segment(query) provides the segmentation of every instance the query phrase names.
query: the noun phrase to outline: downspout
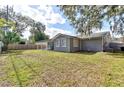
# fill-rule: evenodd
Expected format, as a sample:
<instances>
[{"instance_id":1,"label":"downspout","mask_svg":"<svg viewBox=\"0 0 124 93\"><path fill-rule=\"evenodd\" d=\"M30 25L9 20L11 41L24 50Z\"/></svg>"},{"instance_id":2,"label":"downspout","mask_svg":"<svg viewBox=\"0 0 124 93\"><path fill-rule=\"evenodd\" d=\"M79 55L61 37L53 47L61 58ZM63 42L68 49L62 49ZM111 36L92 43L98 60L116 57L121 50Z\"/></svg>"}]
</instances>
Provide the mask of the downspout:
<instances>
[{"instance_id":1,"label":"downspout","mask_svg":"<svg viewBox=\"0 0 124 93\"><path fill-rule=\"evenodd\" d=\"M67 39L66 45L67 43L67 51L70 52L71 52L71 38L69 36Z\"/></svg>"},{"instance_id":2,"label":"downspout","mask_svg":"<svg viewBox=\"0 0 124 93\"><path fill-rule=\"evenodd\" d=\"M104 43L103 39L103 35L102 37L102 53L104 49L104 44L103 43Z\"/></svg>"},{"instance_id":3,"label":"downspout","mask_svg":"<svg viewBox=\"0 0 124 93\"><path fill-rule=\"evenodd\" d=\"M82 39L79 39L80 44L79 42L80 46L80 52L82 49Z\"/></svg>"}]
</instances>

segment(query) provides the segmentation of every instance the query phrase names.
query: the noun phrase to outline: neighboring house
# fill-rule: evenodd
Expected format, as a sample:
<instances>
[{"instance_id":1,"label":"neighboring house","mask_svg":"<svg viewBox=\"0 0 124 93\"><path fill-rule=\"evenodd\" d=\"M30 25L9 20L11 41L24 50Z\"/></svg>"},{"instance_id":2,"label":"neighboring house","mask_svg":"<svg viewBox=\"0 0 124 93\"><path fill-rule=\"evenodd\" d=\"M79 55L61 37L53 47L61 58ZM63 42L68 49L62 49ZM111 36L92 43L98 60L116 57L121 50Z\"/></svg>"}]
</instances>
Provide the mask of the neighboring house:
<instances>
[{"instance_id":1,"label":"neighboring house","mask_svg":"<svg viewBox=\"0 0 124 93\"><path fill-rule=\"evenodd\" d=\"M109 32L100 32L98 33L94 33L89 36L83 36L83 38L79 37L73 36L62 34L58 33L60 34L58 34L53 38L49 41L48 46L51 48L48 48L53 50L60 51L70 52L83 51L104 51L108 49L109 49L109 42L111 42L111 36Z\"/></svg>"},{"instance_id":2,"label":"neighboring house","mask_svg":"<svg viewBox=\"0 0 124 93\"><path fill-rule=\"evenodd\" d=\"M113 50L117 50L118 51L119 50L124 51L124 37L119 37L117 38L118 37L114 38L113 39L109 44L109 47L113 49Z\"/></svg>"},{"instance_id":3,"label":"neighboring house","mask_svg":"<svg viewBox=\"0 0 124 93\"><path fill-rule=\"evenodd\" d=\"M38 41L34 44L41 45L47 45L48 40L40 40L42 41Z\"/></svg>"},{"instance_id":4,"label":"neighboring house","mask_svg":"<svg viewBox=\"0 0 124 93\"><path fill-rule=\"evenodd\" d=\"M120 38L115 38L116 41L124 42L124 37L118 37Z\"/></svg>"},{"instance_id":5,"label":"neighboring house","mask_svg":"<svg viewBox=\"0 0 124 93\"><path fill-rule=\"evenodd\" d=\"M121 51L119 50L124 51L124 42L113 41L109 43L109 47L113 49L114 50L119 51Z\"/></svg>"},{"instance_id":6,"label":"neighboring house","mask_svg":"<svg viewBox=\"0 0 124 93\"><path fill-rule=\"evenodd\" d=\"M48 40L40 40L42 41L37 41L35 44L42 47L40 47L42 49L47 49L48 45ZM39 46L38 48L39 50Z\"/></svg>"}]
</instances>

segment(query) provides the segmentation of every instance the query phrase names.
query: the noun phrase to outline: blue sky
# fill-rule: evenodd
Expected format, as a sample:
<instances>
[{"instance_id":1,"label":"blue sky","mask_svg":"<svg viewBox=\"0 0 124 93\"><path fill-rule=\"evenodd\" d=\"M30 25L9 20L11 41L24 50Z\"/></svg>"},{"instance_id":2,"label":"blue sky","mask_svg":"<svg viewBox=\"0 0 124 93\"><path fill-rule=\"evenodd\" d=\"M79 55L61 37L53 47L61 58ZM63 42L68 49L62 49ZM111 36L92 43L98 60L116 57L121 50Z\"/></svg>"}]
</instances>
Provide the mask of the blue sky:
<instances>
[{"instance_id":1,"label":"blue sky","mask_svg":"<svg viewBox=\"0 0 124 93\"><path fill-rule=\"evenodd\" d=\"M55 24L49 24L48 27L51 28L52 27L64 30L66 30L72 33L73 34L75 34L74 29L69 23L67 20L66 21L64 24L57 23ZM53 6L52 5L53 10L55 13L59 13L63 18L67 19L66 18L60 10L59 7Z\"/></svg>"},{"instance_id":2,"label":"blue sky","mask_svg":"<svg viewBox=\"0 0 124 93\"><path fill-rule=\"evenodd\" d=\"M24 15L28 16L37 21L39 21L46 25L46 29L45 33L49 35L51 38L57 34L60 33L72 35L75 35L76 31L75 30L69 23L66 18L63 14L59 9L60 8L56 6L38 5L16 5L15 4L14 9L16 12L20 12ZM105 20L103 26L102 30L106 31L109 30L109 27L107 22ZM27 30L29 29L27 29L24 34L24 38L28 38L30 35L29 31Z\"/></svg>"},{"instance_id":3,"label":"blue sky","mask_svg":"<svg viewBox=\"0 0 124 93\"><path fill-rule=\"evenodd\" d=\"M66 19L66 18L63 14L59 9L59 7L55 6L39 5L15 5L14 8L15 11L27 16L28 16L37 21L39 21L46 25L46 29L45 33L49 35L51 38L57 34L60 33L72 35L76 35L74 34L76 33L74 29L69 23ZM24 38L28 38L30 35L29 31L27 30L29 29L27 29L24 34Z\"/></svg>"}]
</instances>

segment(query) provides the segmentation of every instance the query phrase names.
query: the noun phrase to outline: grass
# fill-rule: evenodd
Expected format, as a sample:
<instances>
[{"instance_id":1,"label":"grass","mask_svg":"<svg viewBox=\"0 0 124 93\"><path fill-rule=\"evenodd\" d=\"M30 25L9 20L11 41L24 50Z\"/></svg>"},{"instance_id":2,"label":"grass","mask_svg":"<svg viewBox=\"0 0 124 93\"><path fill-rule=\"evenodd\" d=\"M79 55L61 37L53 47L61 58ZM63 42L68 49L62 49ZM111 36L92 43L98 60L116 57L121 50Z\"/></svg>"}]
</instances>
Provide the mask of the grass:
<instances>
[{"instance_id":1,"label":"grass","mask_svg":"<svg viewBox=\"0 0 124 93\"><path fill-rule=\"evenodd\" d=\"M0 86L39 86L37 87L46 86L54 87L59 86L57 87L66 86L81 86L79 87L90 86L94 87L97 86L124 86L124 53L114 53L100 52L94 53L90 52L74 53L68 53L51 51L41 50L19 50L17 51L9 51L9 53L0 55Z\"/></svg>"}]
</instances>

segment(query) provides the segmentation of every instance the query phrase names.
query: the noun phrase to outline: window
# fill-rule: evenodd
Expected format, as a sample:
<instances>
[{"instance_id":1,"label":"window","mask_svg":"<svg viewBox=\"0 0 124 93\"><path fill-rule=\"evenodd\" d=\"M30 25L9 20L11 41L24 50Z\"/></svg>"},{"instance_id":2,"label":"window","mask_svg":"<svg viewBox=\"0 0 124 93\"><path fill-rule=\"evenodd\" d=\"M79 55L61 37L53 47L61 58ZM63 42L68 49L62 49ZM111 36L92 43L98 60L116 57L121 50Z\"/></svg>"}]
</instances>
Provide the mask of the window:
<instances>
[{"instance_id":1,"label":"window","mask_svg":"<svg viewBox=\"0 0 124 93\"><path fill-rule=\"evenodd\" d=\"M61 38L61 45L62 47L66 47L66 38Z\"/></svg>"},{"instance_id":2,"label":"window","mask_svg":"<svg viewBox=\"0 0 124 93\"><path fill-rule=\"evenodd\" d=\"M79 40L74 38L73 41L73 47L78 47L79 45Z\"/></svg>"},{"instance_id":3,"label":"window","mask_svg":"<svg viewBox=\"0 0 124 93\"><path fill-rule=\"evenodd\" d=\"M56 45L56 47L60 47L60 40L58 38L55 43Z\"/></svg>"}]
</instances>

